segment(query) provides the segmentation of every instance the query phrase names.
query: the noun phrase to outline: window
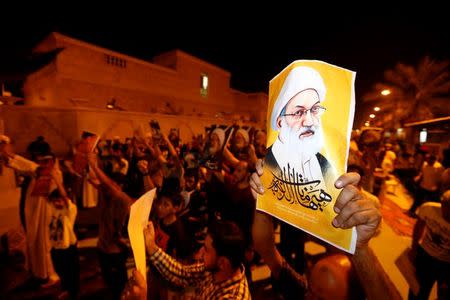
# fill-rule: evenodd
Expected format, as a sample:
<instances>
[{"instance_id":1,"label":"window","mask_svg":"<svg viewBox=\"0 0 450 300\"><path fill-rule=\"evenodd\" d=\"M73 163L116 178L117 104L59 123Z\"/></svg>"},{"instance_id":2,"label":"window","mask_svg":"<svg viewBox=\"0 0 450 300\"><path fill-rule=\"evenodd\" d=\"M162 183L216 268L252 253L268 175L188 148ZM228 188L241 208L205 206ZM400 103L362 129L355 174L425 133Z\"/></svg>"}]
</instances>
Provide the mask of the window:
<instances>
[{"instance_id":1,"label":"window","mask_svg":"<svg viewBox=\"0 0 450 300\"><path fill-rule=\"evenodd\" d=\"M200 93L202 97L207 97L209 81L208 79L208 75L206 74L201 74L200 80L201 78L200 84L201 82L200 89Z\"/></svg>"},{"instance_id":2,"label":"window","mask_svg":"<svg viewBox=\"0 0 450 300\"><path fill-rule=\"evenodd\" d=\"M105 59L107 64L122 68L126 68L126 64L128 62L124 59L114 56L106 54L105 55Z\"/></svg>"},{"instance_id":3,"label":"window","mask_svg":"<svg viewBox=\"0 0 450 300\"><path fill-rule=\"evenodd\" d=\"M427 129L425 128L423 128L421 132L420 130L419 136L419 140L421 144L424 143L428 142L427 141Z\"/></svg>"}]
</instances>

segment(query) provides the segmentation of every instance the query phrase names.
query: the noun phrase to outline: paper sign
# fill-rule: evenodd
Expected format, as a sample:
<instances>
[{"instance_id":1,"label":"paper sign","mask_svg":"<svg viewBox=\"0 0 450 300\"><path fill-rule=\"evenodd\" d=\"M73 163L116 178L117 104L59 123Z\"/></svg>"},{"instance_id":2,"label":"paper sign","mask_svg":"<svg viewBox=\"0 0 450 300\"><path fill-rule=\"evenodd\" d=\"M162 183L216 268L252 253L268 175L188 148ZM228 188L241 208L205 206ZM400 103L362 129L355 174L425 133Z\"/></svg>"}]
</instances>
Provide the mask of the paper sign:
<instances>
[{"instance_id":1,"label":"paper sign","mask_svg":"<svg viewBox=\"0 0 450 300\"><path fill-rule=\"evenodd\" d=\"M74 154L73 170L81 176L84 174L84 171L88 165L87 154L93 152L100 138L99 136L93 133L88 132L84 131L82 135L82 141L77 145L75 156Z\"/></svg>"},{"instance_id":2,"label":"paper sign","mask_svg":"<svg viewBox=\"0 0 450 300\"><path fill-rule=\"evenodd\" d=\"M319 61L298 60L292 63L270 81L267 123L267 152L264 165L264 173L261 178L266 194L258 196L257 209L268 213L329 243L350 253L354 253L356 241L356 232L355 228L344 230L333 226L332 221L336 215L332 208L340 191L333 186L338 176L345 172L354 113L354 85L355 73L351 71Z\"/></svg>"},{"instance_id":3,"label":"paper sign","mask_svg":"<svg viewBox=\"0 0 450 300\"><path fill-rule=\"evenodd\" d=\"M40 163L40 168L37 169L36 174L37 172L37 176L31 195L34 196L48 196L50 192L50 188L52 179L51 173L54 167L54 163L52 158L50 158Z\"/></svg>"},{"instance_id":4,"label":"paper sign","mask_svg":"<svg viewBox=\"0 0 450 300\"><path fill-rule=\"evenodd\" d=\"M128 226L128 233L130 241L137 270L139 270L146 280L146 273L147 275L146 266L146 254L144 236L143 229L147 226L152 205L156 192L156 188L149 191L143 195L136 201L131 205L130 210L130 214Z\"/></svg>"}]
</instances>

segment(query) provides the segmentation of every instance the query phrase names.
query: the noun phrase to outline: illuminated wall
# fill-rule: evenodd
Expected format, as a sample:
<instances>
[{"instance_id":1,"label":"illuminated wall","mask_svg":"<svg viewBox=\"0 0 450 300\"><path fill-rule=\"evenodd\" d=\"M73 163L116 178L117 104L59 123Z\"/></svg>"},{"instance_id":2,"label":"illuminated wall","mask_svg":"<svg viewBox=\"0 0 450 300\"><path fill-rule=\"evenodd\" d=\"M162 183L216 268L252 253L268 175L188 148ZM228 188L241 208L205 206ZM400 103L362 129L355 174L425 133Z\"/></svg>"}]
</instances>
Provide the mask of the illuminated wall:
<instances>
[{"instance_id":1,"label":"illuminated wall","mask_svg":"<svg viewBox=\"0 0 450 300\"><path fill-rule=\"evenodd\" d=\"M249 120L263 125L268 96L263 93L248 94L230 88L230 73L218 67L178 50L164 53L155 57L149 62L115 52L56 33L52 33L37 46L33 51L44 52L59 48L63 49L51 63L28 77L24 85L25 103L31 106L64 107L105 108L108 101L114 98L118 107L126 111L169 114L189 116L222 117L230 120L237 119ZM201 92L201 75L208 77L208 89Z\"/></svg>"}]
</instances>

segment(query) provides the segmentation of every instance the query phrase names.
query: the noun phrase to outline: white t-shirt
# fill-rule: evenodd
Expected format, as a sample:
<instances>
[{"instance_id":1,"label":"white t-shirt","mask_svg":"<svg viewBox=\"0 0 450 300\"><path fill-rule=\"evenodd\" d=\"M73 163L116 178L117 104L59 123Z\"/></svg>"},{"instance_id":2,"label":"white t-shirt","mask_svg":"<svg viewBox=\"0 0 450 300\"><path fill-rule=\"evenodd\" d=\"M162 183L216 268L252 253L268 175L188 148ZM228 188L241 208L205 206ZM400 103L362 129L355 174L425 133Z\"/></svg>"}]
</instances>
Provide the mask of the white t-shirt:
<instances>
[{"instance_id":1,"label":"white t-shirt","mask_svg":"<svg viewBox=\"0 0 450 300\"><path fill-rule=\"evenodd\" d=\"M63 209L57 209L54 205L50 204L49 209L50 220L49 225L50 239L52 248L57 249L66 249L77 242L77 239L73 229L77 213L77 207L69 199L68 203L68 207L64 207Z\"/></svg>"},{"instance_id":2,"label":"white t-shirt","mask_svg":"<svg viewBox=\"0 0 450 300\"><path fill-rule=\"evenodd\" d=\"M442 261L449 262L450 264L450 224L443 218L441 210L441 203L427 202L420 206L417 213L418 217L426 223L425 231L420 240L419 243L428 254L433 257Z\"/></svg>"},{"instance_id":3,"label":"white t-shirt","mask_svg":"<svg viewBox=\"0 0 450 300\"><path fill-rule=\"evenodd\" d=\"M431 166L426 162L425 161L422 167L422 180L420 184L421 187L429 191L437 191L438 189L441 178L442 173L444 172L444 168L443 167L440 163L436 161L433 165L434 166Z\"/></svg>"}]
</instances>

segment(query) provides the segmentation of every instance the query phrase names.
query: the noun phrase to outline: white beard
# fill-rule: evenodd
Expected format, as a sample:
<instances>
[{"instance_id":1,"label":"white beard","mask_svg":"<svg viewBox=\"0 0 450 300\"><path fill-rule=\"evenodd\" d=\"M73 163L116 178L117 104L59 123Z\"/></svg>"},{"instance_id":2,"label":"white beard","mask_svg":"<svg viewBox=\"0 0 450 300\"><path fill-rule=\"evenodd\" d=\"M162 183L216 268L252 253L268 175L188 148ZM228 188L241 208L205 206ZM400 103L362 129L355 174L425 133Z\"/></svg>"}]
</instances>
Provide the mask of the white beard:
<instances>
[{"instance_id":1,"label":"white beard","mask_svg":"<svg viewBox=\"0 0 450 300\"><path fill-rule=\"evenodd\" d=\"M278 137L283 144L289 151L293 156L301 157L304 160L308 159L316 155L320 151L324 144L322 127L320 125L308 127L301 127L297 130L294 128L289 127L289 126L284 118L280 121L282 122ZM301 138L300 135L307 131L313 131L314 133L312 136Z\"/></svg>"}]
</instances>

